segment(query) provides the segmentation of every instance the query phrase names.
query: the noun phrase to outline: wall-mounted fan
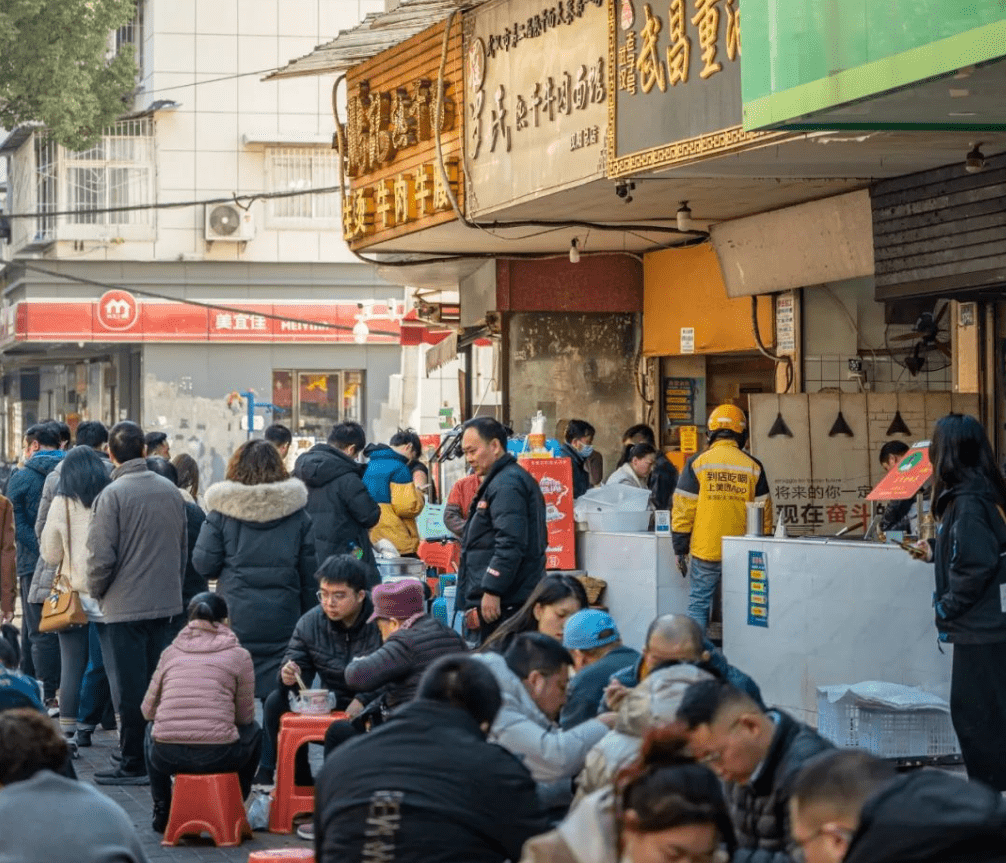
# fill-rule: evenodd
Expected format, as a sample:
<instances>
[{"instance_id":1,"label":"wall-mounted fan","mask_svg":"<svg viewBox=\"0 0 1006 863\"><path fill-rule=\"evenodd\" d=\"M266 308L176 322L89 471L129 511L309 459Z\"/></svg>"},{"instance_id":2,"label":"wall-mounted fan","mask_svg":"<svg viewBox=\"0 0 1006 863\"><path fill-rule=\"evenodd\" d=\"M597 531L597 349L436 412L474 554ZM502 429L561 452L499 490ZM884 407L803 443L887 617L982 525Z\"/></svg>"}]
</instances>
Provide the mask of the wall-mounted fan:
<instances>
[{"instance_id":1,"label":"wall-mounted fan","mask_svg":"<svg viewBox=\"0 0 1006 863\"><path fill-rule=\"evenodd\" d=\"M949 361L952 356L950 334L948 328L944 325L950 304L946 300L938 310L922 312L917 319L909 332L887 337L888 347L893 358L907 369L913 377L929 366L928 371L934 371L926 356L936 351ZM899 361L895 355L899 347L906 342L911 343L903 346L908 348L908 354ZM939 368L945 367L944 363Z\"/></svg>"}]
</instances>

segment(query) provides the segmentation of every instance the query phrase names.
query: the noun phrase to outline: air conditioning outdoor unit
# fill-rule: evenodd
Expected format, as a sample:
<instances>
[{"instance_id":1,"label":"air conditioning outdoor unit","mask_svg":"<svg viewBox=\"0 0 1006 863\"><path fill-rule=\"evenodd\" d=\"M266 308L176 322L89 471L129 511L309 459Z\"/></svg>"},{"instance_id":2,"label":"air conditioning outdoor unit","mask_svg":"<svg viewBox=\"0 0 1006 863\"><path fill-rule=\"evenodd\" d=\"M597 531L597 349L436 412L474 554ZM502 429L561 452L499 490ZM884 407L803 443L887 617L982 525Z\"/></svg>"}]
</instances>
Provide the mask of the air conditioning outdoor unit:
<instances>
[{"instance_id":1,"label":"air conditioning outdoor unit","mask_svg":"<svg viewBox=\"0 0 1006 863\"><path fill-rule=\"evenodd\" d=\"M251 211L247 211L233 204L206 205L205 212L205 239L210 242L245 242L254 238L255 233L253 215Z\"/></svg>"}]
</instances>

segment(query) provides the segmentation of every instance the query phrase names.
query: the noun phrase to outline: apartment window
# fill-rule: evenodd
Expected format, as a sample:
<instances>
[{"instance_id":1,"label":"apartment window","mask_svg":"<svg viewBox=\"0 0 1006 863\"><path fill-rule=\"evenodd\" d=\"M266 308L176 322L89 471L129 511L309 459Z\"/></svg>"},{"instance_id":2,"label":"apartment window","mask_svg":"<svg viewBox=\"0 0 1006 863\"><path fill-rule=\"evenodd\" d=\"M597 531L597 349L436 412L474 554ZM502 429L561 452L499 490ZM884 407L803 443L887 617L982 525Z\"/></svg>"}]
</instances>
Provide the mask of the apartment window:
<instances>
[{"instance_id":1,"label":"apartment window","mask_svg":"<svg viewBox=\"0 0 1006 863\"><path fill-rule=\"evenodd\" d=\"M337 152L330 149L302 147L298 148L268 148L266 154L267 192L272 193L299 192L315 188L327 188L339 186ZM300 227L314 229L339 225L339 194L334 191L321 194L305 194L269 199L267 211L270 226L277 228L295 228Z\"/></svg>"},{"instance_id":2,"label":"apartment window","mask_svg":"<svg viewBox=\"0 0 1006 863\"><path fill-rule=\"evenodd\" d=\"M119 122L88 151L65 152L67 208L75 212L67 218L70 224L85 225L131 225L152 223L151 210L141 210L118 212L87 212L92 210L148 204L152 202L153 137L149 119Z\"/></svg>"},{"instance_id":3,"label":"apartment window","mask_svg":"<svg viewBox=\"0 0 1006 863\"><path fill-rule=\"evenodd\" d=\"M135 9L133 18L114 33L114 54L120 53L123 47L128 45L133 47L136 62L140 77L143 77L144 13L144 0L135 0Z\"/></svg>"},{"instance_id":4,"label":"apartment window","mask_svg":"<svg viewBox=\"0 0 1006 863\"><path fill-rule=\"evenodd\" d=\"M326 440L334 424L349 420L364 423L364 372L360 370L325 371L277 370L273 374L273 403L285 411L278 421L288 424L295 435L314 437L321 441Z\"/></svg>"}]
</instances>

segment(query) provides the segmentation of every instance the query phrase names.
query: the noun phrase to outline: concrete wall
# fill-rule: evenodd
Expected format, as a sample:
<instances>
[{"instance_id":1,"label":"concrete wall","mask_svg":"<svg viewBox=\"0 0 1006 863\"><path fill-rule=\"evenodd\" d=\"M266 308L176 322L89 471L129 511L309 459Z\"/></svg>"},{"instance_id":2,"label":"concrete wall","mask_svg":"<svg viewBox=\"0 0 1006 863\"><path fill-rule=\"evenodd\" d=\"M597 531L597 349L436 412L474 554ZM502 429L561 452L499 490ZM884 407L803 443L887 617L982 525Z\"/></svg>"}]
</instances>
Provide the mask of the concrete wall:
<instances>
[{"instance_id":1,"label":"concrete wall","mask_svg":"<svg viewBox=\"0 0 1006 863\"><path fill-rule=\"evenodd\" d=\"M143 347L143 399L142 420L145 430L161 429L169 434L173 454L188 452L199 462L203 485L222 479L227 461L235 448L247 439L247 433L240 427L245 408L227 406L226 397L231 391L253 389L263 402L271 401L273 369L304 369L317 370L366 369L364 424L370 440L376 437L373 421L380 416L381 403L388 398L388 379L399 369L399 348L393 346L237 345L151 345ZM265 422L272 422L271 414L265 413Z\"/></svg>"}]
</instances>

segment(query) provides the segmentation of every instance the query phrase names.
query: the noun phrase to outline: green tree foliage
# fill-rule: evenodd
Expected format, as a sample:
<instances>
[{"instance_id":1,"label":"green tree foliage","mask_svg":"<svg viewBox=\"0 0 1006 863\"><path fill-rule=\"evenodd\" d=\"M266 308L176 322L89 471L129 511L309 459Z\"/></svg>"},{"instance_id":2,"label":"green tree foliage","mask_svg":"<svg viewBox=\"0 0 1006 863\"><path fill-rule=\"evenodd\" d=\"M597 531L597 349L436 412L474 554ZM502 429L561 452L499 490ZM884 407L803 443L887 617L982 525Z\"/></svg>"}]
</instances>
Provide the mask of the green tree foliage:
<instances>
[{"instance_id":1,"label":"green tree foliage","mask_svg":"<svg viewBox=\"0 0 1006 863\"><path fill-rule=\"evenodd\" d=\"M116 29L130 21L135 11L134 0L0 0L0 127L11 129L28 122L44 123L55 140L73 150L86 150L125 109L124 99L135 87L136 65L130 45L113 57L109 51L109 37Z\"/></svg>"}]
</instances>

